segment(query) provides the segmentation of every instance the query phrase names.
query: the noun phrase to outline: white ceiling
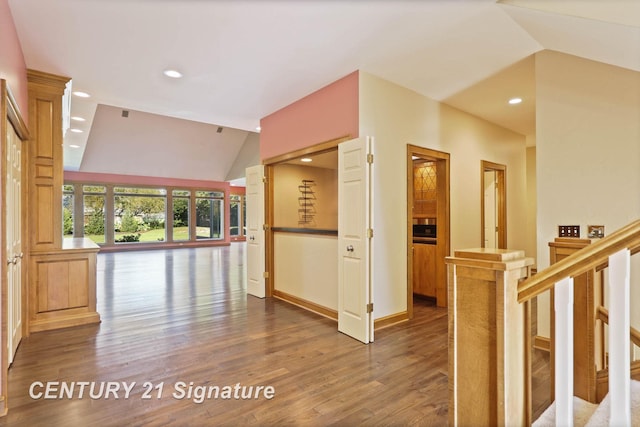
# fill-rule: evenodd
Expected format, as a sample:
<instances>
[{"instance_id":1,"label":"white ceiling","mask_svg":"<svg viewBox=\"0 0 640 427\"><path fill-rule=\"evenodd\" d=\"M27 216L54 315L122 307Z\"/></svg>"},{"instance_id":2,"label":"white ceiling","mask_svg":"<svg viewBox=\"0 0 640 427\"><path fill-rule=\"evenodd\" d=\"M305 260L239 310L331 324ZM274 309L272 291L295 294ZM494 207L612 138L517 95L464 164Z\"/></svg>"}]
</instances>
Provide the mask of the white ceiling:
<instances>
[{"instance_id":1,"label":"white ceiling","mask_svg":"<svg viewBox=\"0 0 640 427\"><path fill-rule=\"evenodd\" d=\"M81 145L77 152L65 156L67 166L78 168L98 103L244 130L254 131L261 118L357 69L366 71L526 135L534 131L534 86L532 54L545 48L640 71L640 1L634 0L504 0L497 4L494 0L352 0L348 2L311 0L9 0L28 68L72 76L74 89L91 93L90 100L72 99L72 115L83 115L88 121L74 126L86 129L84 134L70 136L64 143ZM173 81L161 73L167 67L179 69L185 78ZM507 106L505 96L522 96L526 100L517 108Z\"/></svg>"}]
</instances>

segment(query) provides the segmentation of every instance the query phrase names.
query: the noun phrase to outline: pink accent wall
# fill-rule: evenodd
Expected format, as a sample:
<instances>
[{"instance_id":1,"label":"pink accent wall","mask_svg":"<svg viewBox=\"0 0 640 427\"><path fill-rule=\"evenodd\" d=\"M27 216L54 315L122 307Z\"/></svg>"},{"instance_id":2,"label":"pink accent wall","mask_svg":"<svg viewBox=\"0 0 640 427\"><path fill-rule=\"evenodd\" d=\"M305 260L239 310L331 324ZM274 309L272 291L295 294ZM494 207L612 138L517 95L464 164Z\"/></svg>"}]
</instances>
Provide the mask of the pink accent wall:
<instances>
[{"instance_id":1,"label":"pink accent wall","mask_svg":"<svg viewBox=\"0 0 640 427\"><path fill-rule=\"evenodd\" d=\"M356 71L289 105L261 119L260 146L260 156L262 160L277 156L324 142L349 135L354 138L358 137L359 131L359 72Z\"/></svg>"},{"instance_id":2,"label":"pink accent wall","mask_svg":"<svg viewBox=\"0 0 640 427\"><path fill-rule=\"evenodd\" d=\"M228 193L231 186L228 182L213 181L205 180L196 180L173 178L143 176L116 174L95 173L89 172L64 171L64 181L99 183L153 186L167 186L178 187L182 186L196 188L222 190Z\"/></svg>"},{"instance_id":3,"label":"pink accent wall","mask_svg":"<svg viewBox=\"0 0 640 427\"><path fill-rule=\"evenodd\" d=\"M130 175L110 174L84 172L68 171L64 171L64 182L79 182L101 184L133 185L171 187L183 187L196 188L206 190L211 190L224 191L225 203L225 217L224 217L226 233L223 241L229 244L230 238L228 231L229 227L230 209L229 196L231 193L231 188L230 183L226 182L172 178L141 176Z\"/></svg>"},{"instance_id":4,"label":"pink accent wall","mask_svg":"<svg viewBox=\"0 0 640 427\"><path fill-rule=\"evenodd\" d=\"M24 121L28 124L28 94L26 72L26 64L8 2L8 0L0 0L0 79L5 79L17 103Z\"/></svg>"}]
</instances>

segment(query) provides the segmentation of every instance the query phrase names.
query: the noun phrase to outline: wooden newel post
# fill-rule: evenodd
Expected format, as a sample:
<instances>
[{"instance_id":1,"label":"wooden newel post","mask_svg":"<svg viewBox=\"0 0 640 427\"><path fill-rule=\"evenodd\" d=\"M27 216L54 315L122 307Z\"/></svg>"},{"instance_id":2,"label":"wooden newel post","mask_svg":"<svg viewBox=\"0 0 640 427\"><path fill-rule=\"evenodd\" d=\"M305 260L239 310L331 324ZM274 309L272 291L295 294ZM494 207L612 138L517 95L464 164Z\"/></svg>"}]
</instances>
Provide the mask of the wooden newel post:
<instances>
[{"instance_id":1,"label":"wooden newel post","mask_svg":"<svg viewBox=\"0 0 640 427\"><path fill-rule=\"evenodd\" d=\"M481 425L531 425L530 358L531 351L530 312L528 303L519 304L517 300L517 286L519 281L529 276L533 259L524 257L524 251L517 250L480 248L456 251L453 257L447 257L448 271L449 315L449 424L454 426Z\"/></svg>"}]
</instances>

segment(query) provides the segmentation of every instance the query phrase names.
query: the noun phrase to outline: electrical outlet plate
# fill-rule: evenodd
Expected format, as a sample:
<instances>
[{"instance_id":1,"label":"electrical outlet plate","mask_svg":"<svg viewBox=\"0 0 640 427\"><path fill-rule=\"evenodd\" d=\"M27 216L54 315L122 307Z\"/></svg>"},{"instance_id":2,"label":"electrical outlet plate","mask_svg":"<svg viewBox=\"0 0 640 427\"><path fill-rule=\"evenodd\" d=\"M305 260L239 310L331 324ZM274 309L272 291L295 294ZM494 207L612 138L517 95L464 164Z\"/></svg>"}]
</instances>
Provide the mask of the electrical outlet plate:
<instances>
[{"instance_id":1,"label":"electrical outlet plate","mask_svg":"<svg viewBox=\"0 0 640 427\"><path fill-rule=\"evenodd\" d=\"M605 229L604 225L588 225L588 237L591 238L600 238L604 237L604 229Z\"/></svg>"},{"instance_id":2,"label":"electrical outlet plate","mask_svg":"<svg viewBox=\"0 0 640 427\"><path fill-rule=\"evenodd\" d=\"M578 225L559 225L558 228L558 233L559 237L572 237L579 238L580 236L580 226Z\"/></svg>"}]
</instances>

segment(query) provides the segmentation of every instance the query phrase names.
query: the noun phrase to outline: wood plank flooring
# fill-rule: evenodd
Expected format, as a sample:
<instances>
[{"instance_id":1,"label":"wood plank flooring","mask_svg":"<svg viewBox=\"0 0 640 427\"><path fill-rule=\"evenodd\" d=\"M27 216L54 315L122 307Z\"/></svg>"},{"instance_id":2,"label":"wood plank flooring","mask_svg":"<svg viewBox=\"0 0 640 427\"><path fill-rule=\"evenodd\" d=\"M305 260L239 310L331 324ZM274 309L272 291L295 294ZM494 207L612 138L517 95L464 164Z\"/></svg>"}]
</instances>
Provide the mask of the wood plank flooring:
<instances>
[{"instance_id":1,"label":"wood plank flooring","mask_svg":"<svg viewBox=\"0 0 640 427\"><path fill-rule=\"evenodd\" d=\"M33 334L22 342L9 373L9 415L0 419L0 426L80 426L319 425L447 425L447 311L423 302L416 302L414 321L378 331L374 344L364 345L338 332L335 322L275 299L259 299L246 295L243 283L243 243L234 243L229 247L165 250L100 254L98 262L98 310L102 317L102 324ZM92 399L87 396L58 399L34 399L29 396L30 386L36 381L84 382L103 381L136 383L129 398ZM272 399L207 399L201 403L173 397L174 387L180 381L197 386L273 386L276 394ZM157 398L157 388L153 388L150 399L143 399L145 381L156 387L164 385L162 396Z\"/></svg>"},{"instance_id":2,"label":"wood plank flooring","mask_svg":"<svg viewBox=\"0 0 640 427\"><path fill-rule=\"evenodd\" d=\"M245 295L242 242L227 247L182 249L99 254L98 261L98 310L102 317L102 324L33 334L22 342L9 373L9 415L0 419L0 426L83 426L318 425L438 425L447 425L447 310L416 298L413 321L377 331L375 343L366 346L338 332L336 322L275 299L260 299ZM78 398L78 388L71 399L32 399L28 391L37 380L43 383L102 382L136 383L127 399L122 390L114 397L91 399L88 386L82 398ZM199 399L200 394L172 396L180 382L194 387L211 386L273 386L276 392L274 398L242 399ZM548 355L538 352L534 360L534 411L540 413L548 404ZM44 388L36 387L33 392L44 392Z\"/></svg>"}]
</instances>

